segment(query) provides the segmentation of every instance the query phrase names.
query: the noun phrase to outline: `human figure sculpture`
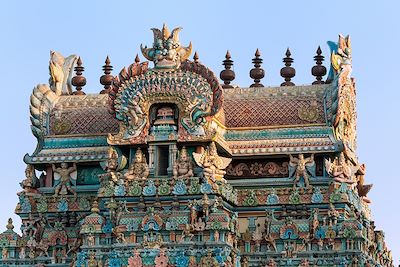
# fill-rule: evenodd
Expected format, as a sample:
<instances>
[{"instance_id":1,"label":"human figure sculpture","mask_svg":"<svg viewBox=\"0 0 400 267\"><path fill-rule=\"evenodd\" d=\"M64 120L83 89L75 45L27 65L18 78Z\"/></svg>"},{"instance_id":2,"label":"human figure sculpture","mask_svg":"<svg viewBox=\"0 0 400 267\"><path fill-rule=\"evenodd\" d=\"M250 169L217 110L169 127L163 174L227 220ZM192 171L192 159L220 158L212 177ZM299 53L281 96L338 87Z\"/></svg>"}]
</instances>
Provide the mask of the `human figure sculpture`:
<instances>
[{"instance_id":1,"label":"human figure sculpture","mask_svg":"<svg viewBox=\"0 0 400 267\"><path fill-rule=\"evenodd\" d=\"M39 186L39 179L36 177L35 172L33 165L28 164L26 167L25 172L25 177L26 177L20 184L24 191L24 192L29 193L35 193L39 192L35 189Z\"/></svg>"},{"instance_id":2,"label":"human figure sculpture","mask_svg":"<svg viewBox=\"0 0 400 267\"><path fill-rule=\"evenodd\" d=\"M212 251L210 249L207 251L207 255L202 258L200 262L200 267L219 267L218 261L212 256Z\"/></svg>"},{"instance_id":3,"label":"human figure sculpture","mask_svg":"<svg viewBox=\"0 0 400 267\"><path fill-rule=\"evenodd\" d=\"M270 251L277 251L276 242L276 241L272 234L269 234L264 237L265 241L266 239L267 245Z\"/></svg>"},{"instance_id":4,"label":"human figure sculpture","mask_svg":"<svg viewBox=\"0 0 400 267\"><path fill-rule=\"evenodd\" d=\"M337 211L332 203L330 203L328 212L329 224L329 225L333 226L331 225L336 225L339 215L339 212Z\"/></svg>"},{"instance_id":5,"label":"human figure sculpture","mask_svg":"<svg viewBox=\"0 0 400 267\"><path fill-rule=\"evenodd\" d=\"M297 159L290 154L289 155L290 159L289 164L289 177L294 177L295 178L293 187L296 187L300 181L300 178L303 177L305 185L305 187L310 187L309 178L311 177L315 177L315 167L314 154L310 154L312 155L306 159L303 154L299 154Z\"/></svg>"},{"instance_id":6,"label":"human figure sculpture","mask_svg":"<svg viewBox=\"0 0 400 267\"><path fill-rule=\"evenodd\" d=\"M62 161L61 166L61 167L57 168L54 164L52 164L52 168L54 173L54 177L55 183L57 185L55 189L55 196L62 195L67 195L69 191L71 193L76 197L76 191L72 189L71 184L71 180L76 180L76 173L77 169L76 164L74 162L72 167L68 167L68 163Z\"/></svg>"},{"instance_id":7,"label":"human figure sculpture","mask_svg":"<svg viewBox=\"0 0 400 267\"><path fill-rule=\"evenodd\" d=\"M271 259L270 258L265 266L266 267L277 267L277 265L275 261L276 260Z\"/></svg>"},{"instance_id":8,"label":"human figure sculpture","mask_svg":"<svg viewBox=\"0 0 400 267\"><path fill-rule=\"evenodd\" d=\"M218 155L216 146L214 142L211 142L207 149L203 153L199 153L193 152L193 156L198 166L203 167L203 173L204 177L210 185L214 185L216 181L223 180L223 176L224 176L226 172L224 170L230 163L233 159L222 157Z\"/></svg>"},{"instance_id":9,"label":"human figure sculpture","mask_svg":"<svg viewBox=\"0 0 400 267\"><path fill-rule=\"evenodd\" d=\"M134 161L133 161L129 167L128 171L124 175L128 182L130 182L136 180L146 180L149 174L149 168L147 164L146 159L143 154L140 148L138 148L136 152Z\"/></svg>"},{"instance_id":10,"label":"human figure sculpture","mask_svg":"<svg viewBox=\"0 0 400 267\"><path fill-rule=\"evenodd\" d=\"M188 239L187 241L191 241L194 236L194 234L192 232L192 226L189 224L185 224L185 226L182 232L182 234L180 240L181 242L185 241L185 237L189 238Z\"/></svg>"},{"instance_id":11,"label":"human figure sculpture","mask_svg":"<svg viewBox=\"0 0 400 267\"><path fill-rule=\"evenodd\" d=\"M354 174L356 173L359 168L359 166L353 166L348 163L345 158L344 153L341 153L333 162L329 159L325 159L325 164L327 171L330 176L334 178L334 181L341 183L354 184L355 182L353 178Z\"/></svg>"},{"instance_id":12,"label":"human figure sculpture","mask_svg":"<svg viewBox=\"0 0 400 267\"><path fill-rule=\"evenodd\" d=\"M193 169L191 160L189 156L185 147L183 147L180 152L178 160L175 163L173 167L173 177L176 179L188 178L193 177Z\"/></svg>"}]
</instances>

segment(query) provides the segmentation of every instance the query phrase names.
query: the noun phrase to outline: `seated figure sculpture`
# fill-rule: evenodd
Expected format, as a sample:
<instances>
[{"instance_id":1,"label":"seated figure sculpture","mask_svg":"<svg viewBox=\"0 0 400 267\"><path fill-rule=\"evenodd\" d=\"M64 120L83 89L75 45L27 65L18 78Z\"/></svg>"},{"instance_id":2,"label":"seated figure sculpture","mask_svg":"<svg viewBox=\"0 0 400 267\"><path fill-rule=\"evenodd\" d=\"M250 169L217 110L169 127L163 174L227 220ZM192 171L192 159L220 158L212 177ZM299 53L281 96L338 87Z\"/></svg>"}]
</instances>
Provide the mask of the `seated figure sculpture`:
<instances>
[{"instance_id":1,"label":"seated figure sculpture","mask_svg":"<svg viewBox=\"0 0 400 267\"><path fill-rule=\"evenodd\" d=\"M193 169L191 160L189 156L185 147L183 147L180 152L178 160L175 163L173 169L173 177L176 179L188 178L193 177Z\"/></svg>"},{"instance_id":2,"label":"seated figure sculpture","mask_svg":"<svg viewBox=\"0 0 400 267\"><path fill-rule=\"evenodd\" d=\"M147 164L146 159L143 154L140 148L138 148L136 152L134 161L133 161L129 167L128 171L125 173L124 177L126 178L127 182L130 182L136 180L146 180L149 174L149 168Z\"/></svg>"},{"instance_id":3,"label":"seated figure sculpture","mask_svg":"<svg viewBox=\"0 0 400 267\"><path fill-rule=\"evenodd\" d=\"M334 178L334 181L341 183L345 183L349 184L354 185L356 182L353 177L359 168L359 166L353 166L347 162L345 158L344 153L341 153L333 162L329 159L326 159L325 162L326 169L329 175Z\"/></svg>"},{"instance_id":4,"label":"seated figure sculpture","mask_svg":"<svg viewBox=\"0 0 400 267\"><path fill-rule=\"evenodd\" d=\"M208 183L214 185L216 181L220 181L224 179L223 177L226 173L224 170L230 163L233 159L222 157L218 155L216 146L214 142L211 142L207 149L202 153L193 153L193 156L198 166L203 167L203 176L207 179Z\"/></svg>"}]
</instances>

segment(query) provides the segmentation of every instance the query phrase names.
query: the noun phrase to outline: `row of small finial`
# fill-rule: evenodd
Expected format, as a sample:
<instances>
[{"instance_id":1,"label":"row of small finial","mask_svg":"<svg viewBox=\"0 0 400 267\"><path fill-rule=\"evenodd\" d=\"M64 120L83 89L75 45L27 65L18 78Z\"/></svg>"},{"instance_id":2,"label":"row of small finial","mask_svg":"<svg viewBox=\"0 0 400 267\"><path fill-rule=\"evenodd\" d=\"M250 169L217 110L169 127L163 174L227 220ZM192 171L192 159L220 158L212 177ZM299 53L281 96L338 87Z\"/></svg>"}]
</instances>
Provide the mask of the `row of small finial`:
<instances>
[{"instance_id":1,"label":"row of small finial","mask_svg":"<svg viewBox=\"0 0 400 267\"><path fill-rule=\"evenodd\" d=\"M251 60L255 67L250 70L250 76L255 82L249 86L251 87L264 87L261 81L265 76L265 72L261 65L263 61L259 49L257 49L255 53L255 57ZM235 78L235 73L232 68L234 62L231 58L231 54L228 50L222 64L225 68L220 72L220 77L223 82L222 88L233 88L231 83ZM280 75L285 79L281 86L292 86L296 85L290 80L295 76L296 72L294 68L291 66L294 61L288 48L283 59L284 66L280 71ZM316 65L312 67L311 72L314 77L315 75L315 81L311 84L324 84L323 77L327 72L326 67L322 65L324 58L320 47L319 46L314 57ZM76 87L75 95L82 95L86 94L82 91L82 87L86 85L86 80L83 74L84 69L80 56L77 61L77 65L74 69L77 75L72 78L72 85ZM105 74L100 77L100 82L105 88L99 93L104 94L109 93L112 83L113 77L111 73L113 69L108 55L105 60L105 64L102 68ZM194 63L199 63L199 57L196 51L193 57ZM138 64L140 60L137 54L134 62Z\"/></svg>"},{"instance_id":2,"label":"row of small finial","mask_svg":"<svg viewBox=\"0 0 400 267\"><path fill-rule=\"evenodd\" d=\"M284 78L284 82L280 86L292 86L296 85L290 80L295 76L296 72L294 68L291 66L294 61L291 55L290 49L288 48L283 59L283 63L286 65L280 70L280 75ZM264 61L260 58L261 54L258 48L255 53L255 58L251 59L254 66L250 71L250 76L255 82L249 87L264 87L260 80L265 77L265 71L261 67L262 61ZM228 50L222 64L226 68L220 72L220 77L224 83L222 88L233 88L231 83L235 78L235 73L232 69L233 65L233 60L231 60L231 55ZM311 84L324 84L323 77L327 72L326 67L322 65L324 58L322 55L322 51L319 46L313 59L316 61L316 65L312 67L311 72L316 80Z\"/></svg>"}]
</instances>

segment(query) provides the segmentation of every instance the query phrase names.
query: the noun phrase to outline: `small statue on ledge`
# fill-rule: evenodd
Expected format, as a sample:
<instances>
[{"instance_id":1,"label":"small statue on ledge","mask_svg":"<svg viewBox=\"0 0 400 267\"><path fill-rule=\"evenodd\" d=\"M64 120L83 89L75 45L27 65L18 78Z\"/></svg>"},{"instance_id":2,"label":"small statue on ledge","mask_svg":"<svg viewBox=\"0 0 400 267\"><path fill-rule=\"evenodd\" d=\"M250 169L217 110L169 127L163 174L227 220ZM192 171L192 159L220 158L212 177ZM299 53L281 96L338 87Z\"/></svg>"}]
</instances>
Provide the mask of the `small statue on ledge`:
<instances>
[{"instance_id":1,"label":"small statue on ledge","mask_svg":"<svg viewBox=\"0 0 400 267\"><path fill-rule=\"evenodd\" d=\"M227 173L223 170L231 163L232 159L224 157L218 155L216 146L214 142L211 142L207 149L202 153L193 153L193 156L198 166L202 167L204 176L207 180L209 184L213 184L217 181L223 180L223 176Z\"/></svg>"},{"instance_id":2,"label":"small statue on ledge","mask_svg":"<svg viewBox=\"0 0 400 267\"><path fill-rule=\"evenodd\" d=\"M354 174L356 173L359 168L359 166L353 166L347 163L347 162L345 158L344 153L341 153L339 157L336 157L333 163L330 159L326 159L325 162L326 169L329 175L334 178L334 181L341 183L345 183L349 184L354 185L355 181L353 178Z\"/></svg>"},{"instance_id":3,"label":"small statue on ledge","mask_svg":"<svg viewBox=\"0 0 400 267\"><path fill-rule=\"evenodd\" d=\"M39 187L39 179L36 177L35 172L33 165L28 164L26 167L25 172L25 177L26 177L20 184L24 191L24 192L29 193L38 193L37 189L35 189Z\"/></svg>"},{"instance_id":4,"label":"small statue on ledge","mask_svg":"<svg viewBox=\"0 0 400 267\"><path fill-rule=\"evenodd\" d=\"M52 167L54 174L55 194L53 195L58 196L59 194L63 195L67 195L69 191L71 193L76 197L77 195L75 190L71 188L71 185L76 185L77 174L77 170L76 163L75 164L74 162L72 167L68 167L68 163L62 161L61 165L62 166L58 168L53 164L52 163Z\"/></svg>"},{"instance_id":5,"label":"small statue on ledge","mask_svg":"<svg viewBox=\"0 0 400 267\"><path fill-rule=\"evenodd\" d=\"M293 188L294 187L296 187L300 181L300 178L303 177L304 181L305 187L310 187L309 178L312 177L316 177L315 170L316 167L314 159L314 154L311 154L311 156L305 159L303 154L298 154L298 158L294 158L290 153L289 155L290 159L289 164L289 177L295 176Z\"/></svg>"},{"instance_id":6,"label":"small statue on ledge","mask_svg":"<svg viewBox=\"0 0 400 267\"><path fill-rule=\"evenodd\" d=\"M128 171L124 175L128 182L130 182L136 180L146 180L149 175L149 168L147 164L146 159L143 154L140 148L138 148L136 152L134 161L133 161L129 167Z\"/></svg>"},{"instance_id":7,"label":"small statue on ledge","mask_svg":"<svg viewBox=\"0 0 400 267\"><path fill-rule=\"evenodd\" d=\"M360 167L356 173L357 190L358 192L359 197L365 202L367 203L371 203L371 201L367 196L368 192L370 191L373 186L373 184L364 184L365 182L366 167L365 164L361 164Z\"/></svg>"},{"instance_id":8,"label":"small statue on ledge","mask_svg":"<svg viewBox=\"0 0 400 267\"><path fill-rule=\"evenodd\" d=\"M178 160L175 163L173 167L173 175L174 179L178 179L187 178L193 177L193 172L192 163L190 158L185 147L182 147L182 148L180 152Z\"/></svg>"}]
</instances>

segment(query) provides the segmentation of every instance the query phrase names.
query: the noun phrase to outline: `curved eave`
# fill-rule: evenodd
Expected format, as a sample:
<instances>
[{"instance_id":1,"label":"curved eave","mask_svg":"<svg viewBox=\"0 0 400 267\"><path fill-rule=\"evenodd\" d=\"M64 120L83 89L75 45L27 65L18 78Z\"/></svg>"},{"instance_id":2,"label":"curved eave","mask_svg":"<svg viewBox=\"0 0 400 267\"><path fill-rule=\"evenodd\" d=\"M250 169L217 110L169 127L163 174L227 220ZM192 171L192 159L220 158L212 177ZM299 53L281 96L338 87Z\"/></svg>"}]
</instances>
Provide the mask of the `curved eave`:
<instances>
[{"instance_id":1,"label":"curved eave","mask_svg":"<svg viewBox=\"0 0 400 267\"><path fill-rule=\"evenodd\" d=\"M293 153L323 153L338 152L342 150L342 142L335 138L332 127L326 126L309 126L311 127L287 128L248 130L231 130L226 132L225 139L228 144L233 156L258 156L273 155Z\"/></svg>"},{"instance_id":2,"label":"curved eave","mask_svg":"<svg viewBox=\"0 0 400 267\"><path fill-rule=\"evenodd\" d=\"M45 138L43 147L40 150L36 151L31 155L26 154L24 157L24 162L28 164L35 164L56 163L61 161L70 162L99 162L107 159L108 155L108 146L106 136L91 136L89 137L49 137Z\"/></svg>"}]
</instances>

